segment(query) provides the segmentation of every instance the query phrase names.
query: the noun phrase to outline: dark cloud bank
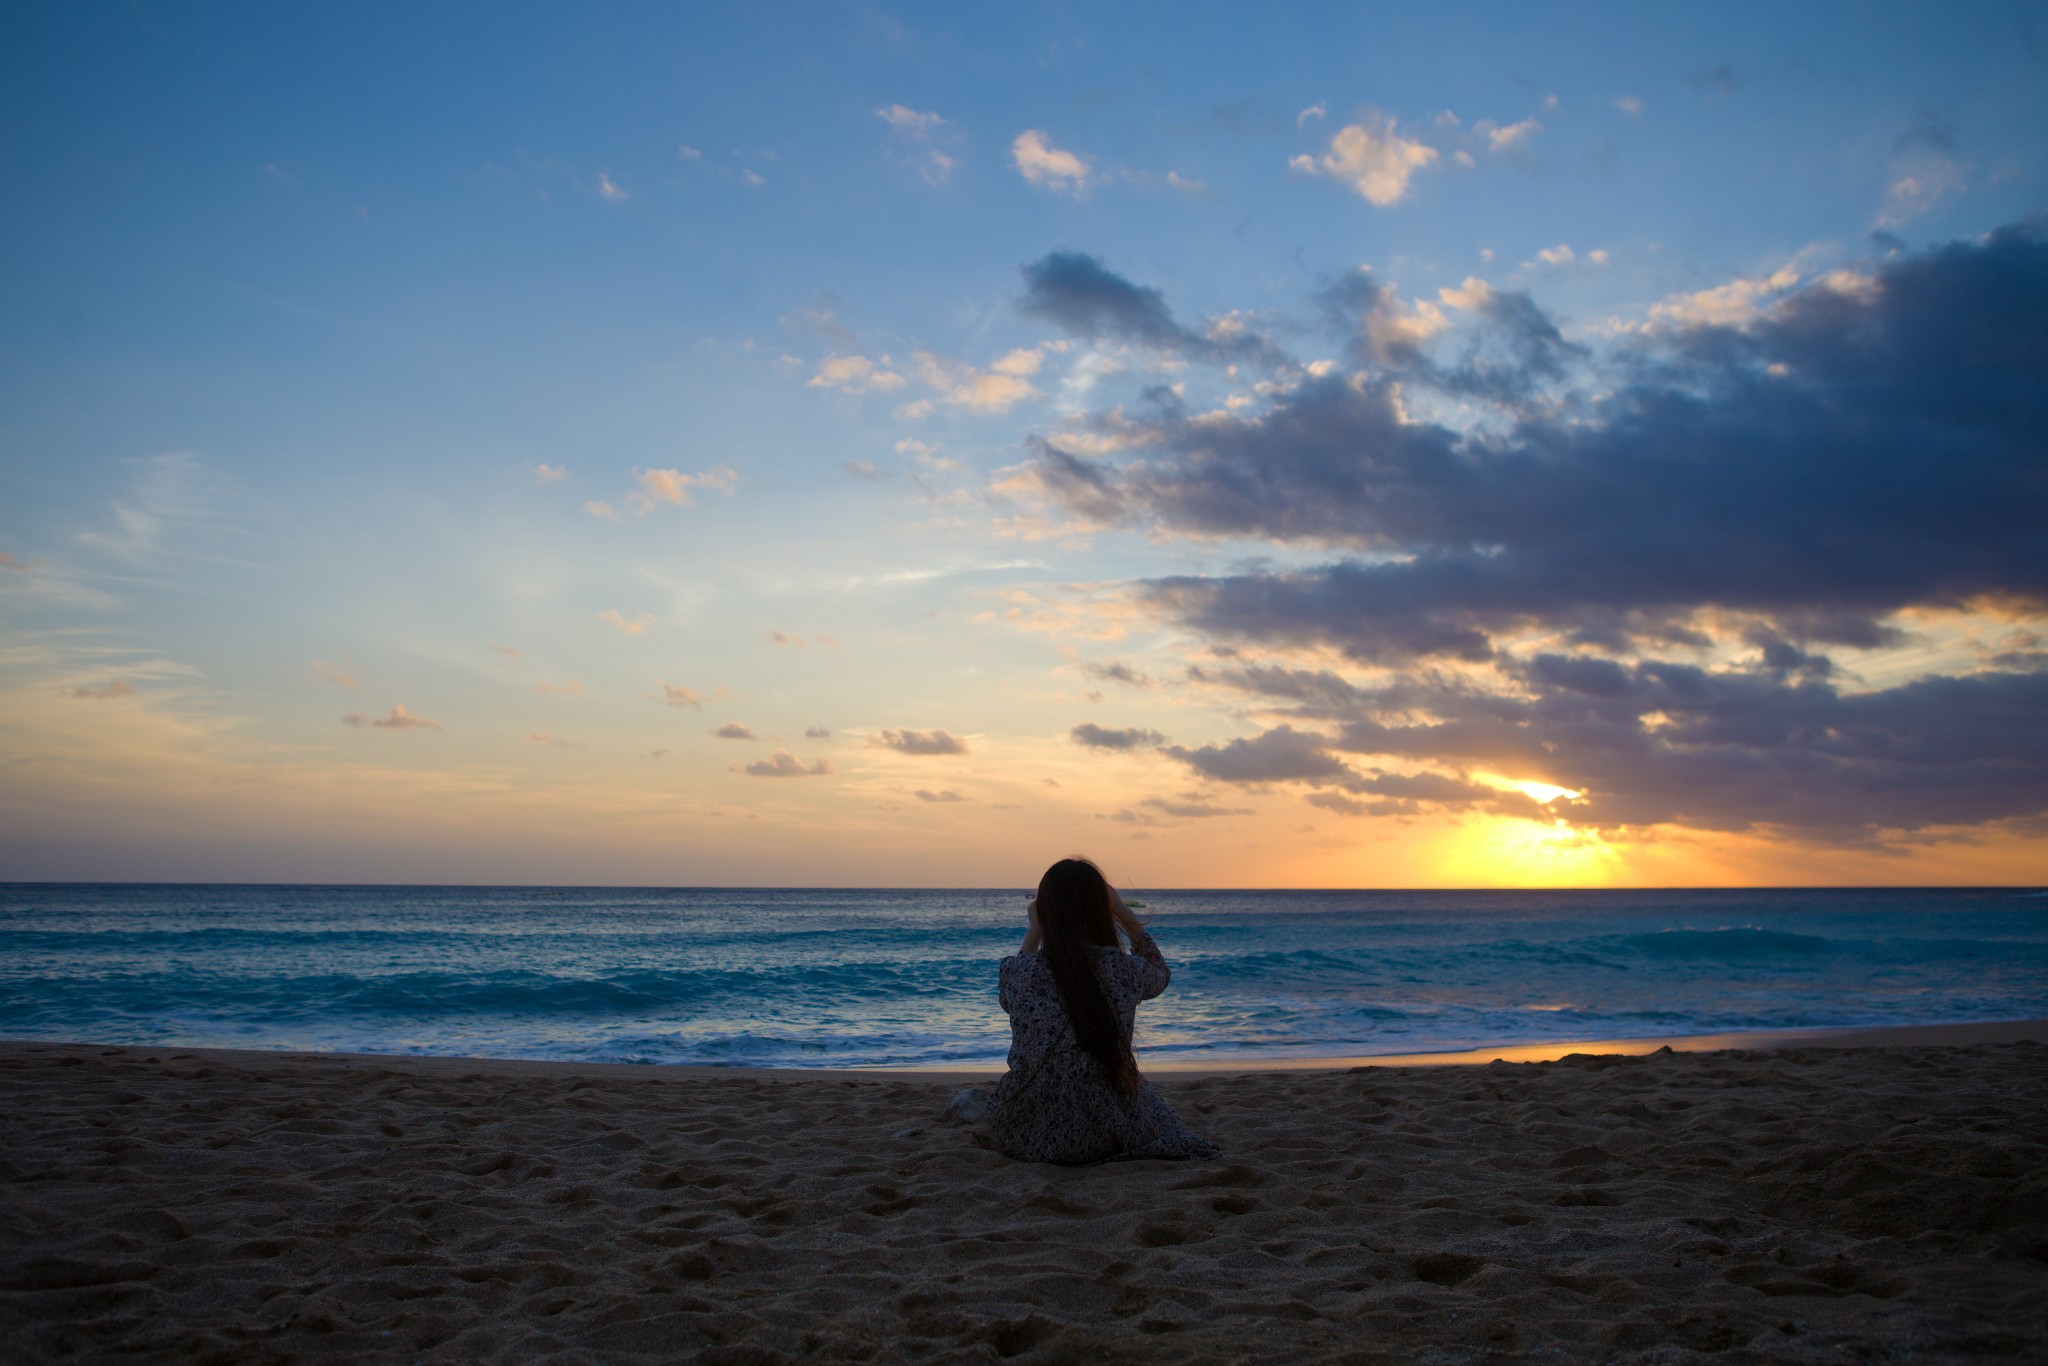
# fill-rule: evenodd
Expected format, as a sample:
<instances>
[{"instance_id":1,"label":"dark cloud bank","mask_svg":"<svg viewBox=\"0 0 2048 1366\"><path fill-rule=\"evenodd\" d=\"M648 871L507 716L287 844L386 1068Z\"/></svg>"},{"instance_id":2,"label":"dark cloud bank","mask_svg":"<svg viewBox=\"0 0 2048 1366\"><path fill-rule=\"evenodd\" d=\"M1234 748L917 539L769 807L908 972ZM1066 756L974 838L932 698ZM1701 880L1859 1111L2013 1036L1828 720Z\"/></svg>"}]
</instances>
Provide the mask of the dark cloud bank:
<instances>
[{"instance_id":1,"label":"dark cloud bank","mask_svg":"<svg viewBox=\"0 0 2048 1366\"><path fill-rule=\"evenodd\" d=\"M1215 642L1224 663L1196 671L1194 682L1239 694L1291 722L1231 745L1164 751L1215 782L1303 784L1327 810L1362 813L1474 807L1542 814L1529 799L1470 784L1474 770L1536 776L1586 793L1554 812L1603 827L1673 822L1710 829L1780 828L1842 836L2042 817L2048 810L2048 677L2039 648L1987 658L1985 669L1865 689L1830 654L1903 644L1902 610L1977 608L2035 627L2048 612L2048 220L2038 216L1977 240L1892 259L1866 277L1813 284L1744 326L1667 326L1638 334L1597 364L1524 294L1486 298L1455 362L1433 360L1398 323L1389 293L1364 274L1339 283L1322 301L1348 337L1350 373L1290 372L1272 404L1244 415L1190 415L1171 402L1097 417L1126 441L1123 459L1092 459L1034 439L1035 474L1051 500L1082 520L1192 537L1250 538L1329 552L1314 568L1152 579L1133 589L1152 609ZM1027 308L1082 335L1111 335L1189 358L1196 348L1158 294L1060 256L1027 268ZM1383 682L1373 685L1258 661L1260 649L1333 648ZM1480 404L1492 418L1466 430L1402 418L1428 395ZM1714 642L1741 646L1739 663L1702 666ZM1371 760L1452 769L1450 774L1384 772Z\"/></svg>"}]
</instances>

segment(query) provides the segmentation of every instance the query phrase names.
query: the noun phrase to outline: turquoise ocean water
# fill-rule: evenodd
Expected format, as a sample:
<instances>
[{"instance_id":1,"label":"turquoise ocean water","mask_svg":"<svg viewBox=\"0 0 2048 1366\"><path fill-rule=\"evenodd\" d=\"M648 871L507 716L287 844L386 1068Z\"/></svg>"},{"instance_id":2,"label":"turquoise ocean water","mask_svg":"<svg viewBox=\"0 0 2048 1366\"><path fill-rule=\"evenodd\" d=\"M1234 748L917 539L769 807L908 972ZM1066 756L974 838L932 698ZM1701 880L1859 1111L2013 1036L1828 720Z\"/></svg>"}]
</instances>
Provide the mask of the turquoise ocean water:
<instances>
[{"instance_id":1,"label":"turquoise ocean water","mask_svg":"<svg viewBox=\"0 0 2048 1366\"><path fill-rule=\"evenodd\" d=\"M1024 891L967 891L181 886L0 884L0 1038L758 1066L862 1066L1000 1062L1008 1034L995 997L996 963L1021 938ZM1153 1060L1391 1053L1566 1040L1830 1026L1876 1026L2048 1017L2048 895L2006 889L1639 892L1139 892L1175 975L1168 995L1140 1010L1140 1051Z\"/></svg>"}]
</instances>

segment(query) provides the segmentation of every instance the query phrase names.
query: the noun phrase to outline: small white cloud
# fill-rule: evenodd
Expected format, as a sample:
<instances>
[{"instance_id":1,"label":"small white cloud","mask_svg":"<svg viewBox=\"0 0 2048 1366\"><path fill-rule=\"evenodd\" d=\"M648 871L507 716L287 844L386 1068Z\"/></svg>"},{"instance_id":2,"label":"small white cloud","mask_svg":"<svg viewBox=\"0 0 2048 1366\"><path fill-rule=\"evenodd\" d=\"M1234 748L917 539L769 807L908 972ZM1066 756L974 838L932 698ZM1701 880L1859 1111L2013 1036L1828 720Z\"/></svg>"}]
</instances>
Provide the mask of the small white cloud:
<instances>
[{"instance_id":1,"label":"small white cloud","mask_svg":"<svg viewBox=\"0 0 2048 1366\"><path fill-rule=\"evenodd\" d=\"M1488 121L1482 121L1474 125L1474 131L1486 138L1489 152L1501 154L1516 150L1542 129L1542 125L1532 116L1506 126L1498 126Z\"/></svg>"},{"instance_id":2,"label":"small white cloud","mask_svg":"<svg viewBox=\"0 0 2048 1366\"><path fill-rule=\"evenodd\" d=\"M1078 195L1085 190L1091 174L1090 164L1073 153L1055 147L1048 143L1043 132L1033 129L1019 134L1012 144L1013 163L1024 178L1035 186L1053 191Z\"/></svg>"},{"instance_id":3,"label":"small white cloud","mask_svg":"<svg viewBox=\"0 0 2048 1366\"><path fill-rule=\"evenodd\" d=\"M758 188L764 186L768 183L766 178L749 169L742 169L740 176L742 183L750 188Z\"/></svg>"},{"instance_id":4,"label":"small white cloud","mask_svg":"<svg viewBox=\"0 0 2048 1366\"><path fill-rule=\"evenodd\" d=\"M640 487L628 497L628 501L636 515L645 516L660 502L688 507L692 504L691 489L708 488L730 495L736 486L737 473L728 467L719 466L699 473L685 474L675 469L655 469L634 472Z\"/></svg>"},{"instance_id":5,"label":"small white cloud","mask_svg":"<svg viewBox=\"0 0 2048 1366\"><path fill-rule=\"evenodd\" d=\"M598 500L589 500L584 503L583 510L587 515L606 520L619 520L619 514L611 504Z\"/></svg>"},{"instance_id":6,"label":"small white cloud","mask_svg":"<svg viewBox=\"0 0 2048 1366\"><path fill-rule=\"evenodd\" d=\"M442 730L442 726L436 722L408 711L403 704L394 704L386 716L371 718L361 713L348 714L341 718L344 724L357 728L365 727L396 730L425 729Z\"/></svg>"},{"instance_id":7,"label":"small white cloud","mask_svg":"<svg viewBox=\"0 0 2048 1366\"><path fill-rule=\"evenodd\" d=\"M1041 394L1027 378L1038 372L1044 356L1037 348L1019 348L1004 355L985 370L924 351L914 352L912 359L920 380L938 392L939 402L977 412L1002 413L1024 400ZM910 413L911 404L898 410L906 416L921 416L931 411L926 400L924 412Z\"/></svg>"},{"instance_id":8,"label":"small white cloud","mask_svg":"<svg viewBox=\"0 0 2048 1366\"><path fill-rule=\"evenodd\" d=\"M892 104L877 109L875 113L910 150L910 159L928 184L938 186L946 183L955 165L954 159L934 144L949 127L947 121L935 112L913 110L901 104Z\"/></svg>"},{"instance_id":9,"label":"small white cloud","mask_svg":"<svg viewBox=\"0 0 2048 1366\"><path fill-rule=\"evenodd\" d=\"M704 158L701 150L688 144L680 144L676 153L680 159L686 161L700 161Z\"/></svg>"},{"instance_id":10,"label":"small white cloud","mask_svg":"<svg viewBox=\"0 0 2048 1366\"><path fill-rule=\"evenodd\" d=\"M1487 282L1476 277L1467 277L1459 286L1439 288L1438 299L1447 306L1464 311L1474 311L1484 306L1492 297L1494 292Z\"/></svg>"},{"instance_id":11,"label":"small white cloud","mask_svg":"<svg viewBox=\"0 0 2048 1366\"><path fill-rule=\"evenodd\" d=\"M544 463L539 463L532 468L537 482L544 484L561 481L568 477L566 469Z\"/></svg>"},{"instance_id":12,"label":"small white cloud","mask_svg":"<svg viewBox=\"0 0 2048 1366\"><path fill-rule=\"evenodd\" d=\"M598 183L598 194L610 203L623 203L628 197L627 193L612 180L607 173L600 172Z\"/></svg>"},{"instance_id":13,"label":"small white cloud","mask_svg":"<svg viewBox=\"0 0 2048 1366\"><path fill-rule=\"evenodd\" d=\"M655 624L656 620L651 614L643 611L630 618L626 617L617 609L608 609L598 615L597 619L615 628L624 634L636 636L644 634Z\"/></svg>"},{"instance_id":14,"label":"small white cloud","mask_svg":"<svg viewBox=\"0 0 2048 1366\"><path fill-rule=\"evenodd\" d=\"M835 771L830 759L819 759L808 767L786 750L777 749L770 759L747 764L743 771L750 776L780 778L787 778L830 775Z\"/></svg>"},{"instance_id":15,"label":"small white cloud","mask_svg":"<svg viewBox=\"0 0 2048 1366\"><path fill-rule=\"evenodd\" d=\"M1327 110L1325 102L1320 101L1303 109L1297 115L1297 127L1303 127L1311 120L1321 120L1327 117Z\"/></svg>"},{"instance_id":16,"label":"small white cloud","mask_svg":"<svg viewBox=\"0 0 2048 1366\"><path fill-rule=\"evenodd\" d=\"M1606 265L1610 259L1609 251L1602 249L1595 249L1588 253L1587 258L1588 262L1595 265Z\"/></svg>"},{"instance_id":17,"label":"small white cloud","mask_svg":"<svg viewBox=\"0 0 2048 1366\"><path fill-rule=\"evenodd\" d=\"M851 477L865 481L878 482L886 480L890 477L890 473L869 460L847 460L841 462L841 468Z\"/></svg>"},{"instance_id":18,"label":"small white cloud","mask_svg":"<svg viewBox=\"0 0 2048 1366\"><path fill-rule=\"evenodd\" d=\"M323 660L316 659L311 662L311 674L318 680L356 691L360 686L358 682L348 670L329 663Z\"/></svg>"},{"instance_id":19,"label":"small white cloud","mask_svg":"<svg viewBox=\"0 0 2048 1366\"><path fill-rule=\"evenodd\" d=\"M1540 250L1532 261L1523 263L1525 268L1538 264L1556 267L1571 264L1576 258L1572 248L1564 243L1552 247Z\"/></svg>"},{"instance_id":20,"label":"small white cloud","mask_svg":"<svg viewBox=\"0 0 2048 1366\"><path fill-rule=\"evenodd\" d=\"M827 357L819 363L816 373L806 381L806 387L835 388L850 393L886 392L901 388L907 383L905 377L889 368L889 358L884 356L879 364L861 355L835 355Z\"/></svg>"},{"instance_id":21,"label":"small white cloud","mask_svg":"<svg viewBox=\"0 0 2048 1366\"><path fill-rule=\"evenodd\" d=\"M1652 306L1650 312L1651 321L1681 326L1741 326L1760 316L1772 298L1795 285L1800 278L1797 268L1788 265L1765 277L1740 278L1721 286L1686 294L1674 295Z\"/></svg>"},{"instance_id":22,"label":"small white cloud","mask_svg":"<svg viewBox=\"0 0 2048 1366\"><path fill-rule=\"evenodd\" d=\"M1637 97L1630 95L1622 95L1617 97L1611 102L1614 108L1631 117L1639 117L1643 108L1643 102Z\"/></svg>"},{"instance_id":23,"label":"small white cloud","mask_svg":"<svg viewBox=\"0 0 2048 1366\"><path fill-rule=\"evenodd\" d=\"M1393 118L1381 116L1368 123L1346 125L1332 137L1328 151L1318 160L1303 155L1293 158L1289 166L1302 173L1326 175L1341 181L1376 206L1390 206L1407 195L1414 173L1438 160L1438 151L1417 140L1401 135Z\"/></svg>"},{"instance_id":24,"label":"small white cloud","mask_svg":"<svg viewBox=\"0 0 2048 1366\"><path fill-rule=\"evenodd\" d=\"M1205 195L1209 192L1206 182L1195 178L1182 176L1177 171L1169 170L1165 178L1166 182L1169 187L1182 192L1195 195Z\"/></svg>"},{"instance_id":25,"label":"small white cloud","mask_svg":"<svg viewBox=\"0 0 2048 1366\"><path fill-rule=\"evenodd\" d=\"M687 707L702 710L702 700L701 696L690 688L661 681L662 692L654 696L670 707Z\"/></svg>"}]
</instances>

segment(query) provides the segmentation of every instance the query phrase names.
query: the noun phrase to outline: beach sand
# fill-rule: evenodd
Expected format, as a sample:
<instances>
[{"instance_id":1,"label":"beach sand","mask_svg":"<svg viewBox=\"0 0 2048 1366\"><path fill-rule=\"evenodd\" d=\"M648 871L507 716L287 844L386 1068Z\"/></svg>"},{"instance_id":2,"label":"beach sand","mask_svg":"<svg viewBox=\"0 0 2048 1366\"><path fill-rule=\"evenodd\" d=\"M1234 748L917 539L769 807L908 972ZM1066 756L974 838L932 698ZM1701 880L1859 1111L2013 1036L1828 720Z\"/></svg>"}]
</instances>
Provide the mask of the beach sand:
<instances>
[{"instance_id":1,"label":"beach sand","mask_svg":"<svg viewBox=\"0 0 2048 1366\"><path fill-rule=\"evenodd\" d=\"M940 1114L963 1077L808 1074L0 1044L0 1356L9 1360L1008 1361L2048 1361L2048 1048L2034 1043L1919 1044L1570 1057L1556 1062L1160 1077L1164 1094L1227 1151L1220 1161L1063 1169L1010 1162Z\"/></svg>"}]
</instances>

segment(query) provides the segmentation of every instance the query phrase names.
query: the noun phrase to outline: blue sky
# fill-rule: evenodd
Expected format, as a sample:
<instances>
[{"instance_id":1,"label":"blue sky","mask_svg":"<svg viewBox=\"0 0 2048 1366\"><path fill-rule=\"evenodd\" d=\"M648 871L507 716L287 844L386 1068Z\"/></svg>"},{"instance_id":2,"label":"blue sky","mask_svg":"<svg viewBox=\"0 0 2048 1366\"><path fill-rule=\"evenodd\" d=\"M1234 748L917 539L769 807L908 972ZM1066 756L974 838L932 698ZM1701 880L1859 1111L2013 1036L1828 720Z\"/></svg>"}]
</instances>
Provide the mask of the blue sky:
<instances>
[{"instance_id":1,"label":"blue sky","mask_svg":"<svg viewBox=\"0 0 2048 1366\"><path fill-rule=\"evenodd\" d=\"M1074 849L1134 882L1268 885L2041 880L2048 759L1958 732L1958 711L2034 729L2044 705L2038 508L2040 323L2007 308L2040 287L2048 6L1094 7L268 6L110 4L0 9L5 309L0 315L0 876L719 883L1005 884Z\"/></svg>"}]
</instances>

